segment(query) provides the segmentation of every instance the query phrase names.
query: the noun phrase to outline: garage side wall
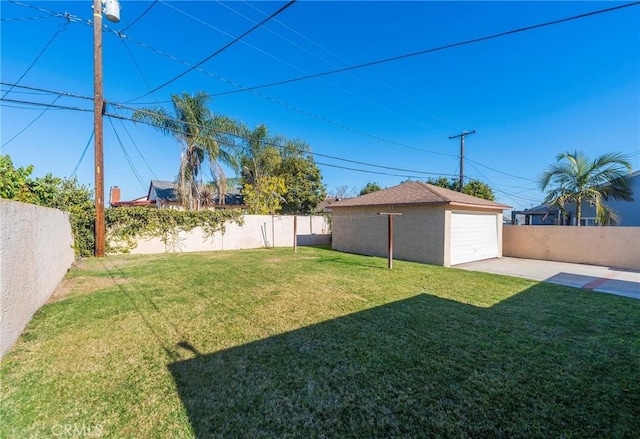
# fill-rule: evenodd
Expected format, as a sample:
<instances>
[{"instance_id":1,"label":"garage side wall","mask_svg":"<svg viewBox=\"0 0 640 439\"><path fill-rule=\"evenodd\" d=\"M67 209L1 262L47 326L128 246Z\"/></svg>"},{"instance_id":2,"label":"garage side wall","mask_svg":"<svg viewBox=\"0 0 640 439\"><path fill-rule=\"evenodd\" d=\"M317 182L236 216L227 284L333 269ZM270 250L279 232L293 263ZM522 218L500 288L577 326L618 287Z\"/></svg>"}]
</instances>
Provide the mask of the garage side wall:
<instances>
[{"instance_id":1,"label":"garage side wall","mask_svg":"<svg viewBox=\"0 0 640 439\"><path fill-rule=\"evenodd\" d=\"M331 247L335 250L366 255L384 257L388 256L388 217L384 215L378 215L378 212L386 212L403 213L394 217L394 259L405 260L440 265L444 264L444 243L445 210L441 207L425 207L399 206L389 207L380 206L378 207L347 207L334 209L332 226L333 234Z\"/></svg>"}]
</instances>

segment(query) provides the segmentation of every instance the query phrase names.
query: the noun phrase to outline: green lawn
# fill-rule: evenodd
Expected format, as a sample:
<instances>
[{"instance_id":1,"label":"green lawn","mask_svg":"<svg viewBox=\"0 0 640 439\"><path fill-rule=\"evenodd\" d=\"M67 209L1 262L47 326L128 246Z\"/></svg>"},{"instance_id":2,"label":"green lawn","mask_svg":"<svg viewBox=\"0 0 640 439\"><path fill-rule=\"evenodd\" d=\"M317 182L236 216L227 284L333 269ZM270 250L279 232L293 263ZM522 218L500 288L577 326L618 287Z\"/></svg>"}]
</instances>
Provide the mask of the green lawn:
<instances>
[{"instance_id":1,"label":"green lawn","mask_svg":"<svg viewBox=\"0 0 640 439\"><path fill-rule=\"evenodd\" d=\"M300 248L296 255L287 249L144 256L121 256L87 260L69 272L59 296L39 311L1 365L2 394L0 432L1 438L68 437L158 438L255 437L368 437L569 438L638 437L640 433L640 301L515 278L395 261L393 272L386 269L386 259L343 254L320 248Z\"/></svg>"}]
</instances>

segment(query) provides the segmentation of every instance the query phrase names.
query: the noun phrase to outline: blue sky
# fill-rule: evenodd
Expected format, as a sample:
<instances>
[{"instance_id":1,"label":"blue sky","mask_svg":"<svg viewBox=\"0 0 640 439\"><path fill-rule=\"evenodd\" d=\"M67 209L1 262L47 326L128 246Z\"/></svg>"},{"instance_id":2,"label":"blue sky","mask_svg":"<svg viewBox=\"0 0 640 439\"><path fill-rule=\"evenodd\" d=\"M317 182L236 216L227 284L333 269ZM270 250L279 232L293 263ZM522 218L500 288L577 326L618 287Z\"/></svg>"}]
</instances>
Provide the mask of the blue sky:
<instances>
[{"instance_id":1,"label":"blue sky","mask_svg":"<svg viewBox=\"0 0 640 439\"><path fill-rule=\"evenodd\" d=\"M211 108L254 126L263 123L274 133L307 141L315 152L345 159L413 171L388 170L317 156L329 193L344 185L358 190L369 181L392 187L407 177L452 176L459 174L459 141L447 138L470 129L478 130L465 141L465 178L481 179L493 188L499 201L519 209L538 204L543 197L535 181L560 151L584 150L591 158L613 150L629 154L635 171L640 169L640 5L529 31L359 69L257 90L214 96L237 88L232 83L247 87L318 73L481 37L624 4L617 2L420 2L359 1L351 2L299 1L272 20L200 67L206 72L193 71L154 93L125 105L136 108L166 102L175 93L205 91L214 95ZM121 23L104 22L108 30L122 31L123 39L112 32L104 33L104 96L109 102L124 103L141 96L187 69L223 46L286 3L282 2L157 1L136 23L132 24L153 2L122 0ZM17 85L87 96L93 96L91 1L1 2L1 81ZM80 162L93 128L93 113L20 104L9 100L51 104L58 95L17 87L1 86L1 153L10 155L18 167L33 164L37 176L50 172L58 176L70 176L76 167L78 180L93 187L93 142ZM124 200L144 195L152 178L172 180L178 171L179 143L147 126L105 118L105 187L120 186ZM92 110L91 100L62 96L54 104ZM72 20L50 15L68 12ZM108 113L130 114L109 106ZM327 165L371 171L367 173Z\"/></svg>"}]
</instances>

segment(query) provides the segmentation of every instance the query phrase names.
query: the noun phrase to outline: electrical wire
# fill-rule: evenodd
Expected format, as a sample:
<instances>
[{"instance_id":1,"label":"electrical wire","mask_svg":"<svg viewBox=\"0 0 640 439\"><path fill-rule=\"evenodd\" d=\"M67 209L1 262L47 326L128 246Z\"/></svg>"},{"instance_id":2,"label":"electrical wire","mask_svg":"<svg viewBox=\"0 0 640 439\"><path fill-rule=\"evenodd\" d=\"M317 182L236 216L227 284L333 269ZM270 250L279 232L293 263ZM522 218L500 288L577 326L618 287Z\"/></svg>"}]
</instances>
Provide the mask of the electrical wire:
<instances>
[{"instance_id":1,"label":"electrical wire","mask_svg":"<svg viewBox=\"0 0 640 439\"><path fill-rule=\"evenodd\" d=\"M45 45L39 53L34 60L22 74L15 82L15 84L19 84L19 83L33 67L44 53L47 49L53 42L59 34L65 30L68 22L58 27L57 31L54 34ZM5 98L11 91L13 87L11 87L3 94L2 98Z\"/></svg>"},{"instance_id":2,"label":"electrical wire","mask_svg":"<svg viewBox=\"0 0 640 439\"><path fill-rule=\"evenodd\" d=\"M87 143L84 148L79 159L76 164L70 176L71 179L75 176L78 169L85 156L86 153L90 145L95 133L95 130L92 130L92 132Z\"/></svg>"},{"instance_id":3,"label":"electrical wire","mask_svg":"<svg viewBox=\"0 0 640 439\"><path fill-rule=\"evenodd\" d=\"M404 178L410 178L421 179L422 177L417 176L413 175L399 174L388 173L379 171L374 171L355 168L342 166L333 164L324 163L316 161L315 163L318 165L330 167L347 170L365 173L380 175L392 176ZM441 174L436 174L439 175Z\"/></svg>"},{"instance_id":4,"label":"electrical wire","mask_svg":"<svg viewBox=\"0 0 640 439\"><path fill-rule=\"evenodd\" d=\"M50 106L44 108L40 114L38 115L21 130L10 139L2 144L0 147L0 150L6 146L24 132L49 110L54 103L62 96L59 95L55 97L55 99L51 102Z\"/></svg>"},{"instance_id":5,"label":"electrical wire","mask_svg":"<svg viewBox=\"0 0 640 439\"><path fill-rule=\"evenodd\" d=\"M46 16L27 17L11 18L0 18L0 22L25 21L35 20L39 19L52 18L56 18L56 15L48 15Z\"/></svg>"},{"instance_id":6,"label":"electrical wire","mask_svg":"<svg viewBox=\"0 0 640 439\"><path fill-rule=\"evenodd\" d=\"M154 0L152 4L140 15L134 20L124 28L120 32L124 32L135 24L149 12L158 2L158 0Z\"/></svg>"},{"instance_id":7,"label":"electrical wire","mask_svg":"<svg viewBox=\"0 0 640 439\"><path fill-rule=\"evenodd\" d=\"M444 175L440 173L418 171L392 167L374 164L318 153L297 148L298 152L345 162L357 164L384 169L401 171L402 172L409 172L418 174L433 175ZM211 130L218 134L226 135L245 140L250 140L249 138L241 136L241 135L220 130ZM152 112L147 110L137 110L120 104L110 103L111 106L132 111L137 111L145 113L152 114ZM119 115L111 115L126 120L143 123L150 126L158 127L158 125L149 122L139 121ZM268 146L272 146L278 148L283 148L283 146L272 142L262 142ZM187 124L195 128L207 128L202 126L193 124ZM168 118L168 119L177 122L184 123L186 122L173 118ZM180 131L173 130L175 132L180 133Z\"/></svg>"},{"instance_id":8,"label":"electrical wire","mask_svg":"<svg viewBox=\"0 0 640 439\"><path fill-rule=\"evenodd\" d=\"M151 86L149 82L147 80L143 72L130 49L127 45L126 43L126 39L122 38L121 40L122 44L125 48L138 72L147 86L149 90L151 90ZM152 95L155 100L156 104L160 105L160 103L157 98L154 92Z\"/></svg>"},{"instance_id":9,"label":"electrical wire","mask_svg":"<svg viewBox=\"0 0 640 439\"><path fill-rule=\"evenodd\" d=\"M407 101L411 101L419 106L420 110L429 117L433 119L451 126L457 129L463 129L462 126L444 119L423 109L424 103L419 101L414 97L391 85L365 70L362 70L361 73L388 88L391 93L364 80L353 73L349 72L350 76L366 85L386 94L388 96L405 105ZM337 59L345 63L349 63L349 61L317 42L277 19L272 20L286 29L302 38L328 53ZM340 68L337 64L333 63L309 50L304 48L302 49L335 68ZM241 0L243 3L266 16L266 13L249 2ZM223 4L222 2L218 1L218 3Z\"/></svg>"},{"instance_id":10,"label":"electrical wire","mask_svg":"<svg viewBox=\"0 0 640 439\"><path fill-rule=\"evenodd\" d=\"M413 119L386 106L380 104L355 93L351 90L340 86L323 78L320 80L326 84L367 104L373 107L377 107L391 114L395 115L412 123L418 126L437 132L443 130L438 130L420 121ZM297 48L304 51L318 59L334 67L338 66L331 63L325 59L304 47L276 32L264 26L265 30ZM258 22L233 8L220 1L215 1L220 5L247 20L256 23ZM254 46L249 45L266 54L306 74L310 73L305 70L272 55ZM368 86L383 92L380 88L375 87L351 73L348 74Z\"/></svg>"},{"instance_id":11,"label":"electrical wire","mask_svg":"<svg viewBox=\"0 0 640 439\"><path fill-rule=\"evenodd\" d=\"M140 150L137 145L123 121L124 120L120 119L119 120L122 126L134 147L153 176L156 180L160 180L159 179Z\"/></svg>"},{"instance_id":12,"label":"electrical wire","mask_svg":"<svg viewBox=\"0 0 640 439\"><path fill-rule=\"evenodd\" d=\"M114 132L117 140L128 163L135 177L138 181L143 189L147 188L131 159L115 127L111 118L108 118Z\"/></svg>"},{"instance_id":13,"label":"electrical wire","mask_svg":"<svg viewBox=\"0 0 640 439\"><path fill-rule=\"evenodd\" d=\"M82 99L89 100L93 101L94 97L80 95L68 92L57 91L46 89L30 86L21 85L14 83L0 82L0 85L6 85L12 87L34 91L39 92L46 94L52 94Z\"/></svg>"},{"instance_id":14,"label":"electrical wire","mask_svg":"<svg viewBox=\"0 0 640 439\"><path fill-rule=\"evenodd\" d=\"M380 141L409 149L439 155L457 157L457 155L420 148L383 138L379 136L345 125L340 122L334 121L287 103L281 101L254 90L249 90L249 92L261 98L282 106L291 110L307 116L352 132ZM116 31L111 32L121 38L124 38L137 44L144 48L151 50L174 61L190 66L190 64L171 55L156 49L142 42L138 41ZM196 70L243 90L245 87L227 79L198 67ZM132 105L145 105L152 104L155 102L135 103L131 100L124 103ZM169 103L172 101L156 101L156 104Z\"/></svg>"},{"instance_id":15,"label":"electrical wire","mask_svg":"<svg viewBox=\"0 0 640 439\"><path fill-rule=\"evenodd\" d=\"M242 90L235 90L217 93L211 96L219 96L237 93L239 92L264 88L296 82L354 70L408 58L427 54L453 48L485 41L532 30L580 19L621 9L639 5L640 2L634 2L577 15L547 22L515 29L477 38L449 44L433 48L368 62L305 76L278 81L260 85L248 87Z\"/></svg>"},{"instance_id":16,"label":"electrical wire","mask_svg":"<svg viewBox=\"0 0 640 439\"><path fill-rule=\"evenodd\" d=\"M264 24L284 11L294 4L298 0L291 0L269 16L240 35L228 43L185 71L179 74L148 92L132 100L137 100L161 89L187 74L219 54L239 41L246 36L262 26Z\"/></svg>"},{"instance_id":17,"label":"electrical wire","mask_svg":"<svg viewBox=\"0 0 640 439\"><path fill-rule=\"evenodd\" d=\"M64 106L60 105L48 104L36 102L32 102L20 100L4 98L0 98L0 101L4 102L8 102L29 105L60 109L78 111L89 112L93 112L93 109L87 109L78 107Z\"/></svg>"},{"instance_id":18,"label":"electrical wire","mask_svg":"<svg viewBox=\"0 0 640 439\"><path fill-rule=\"evenodd\" d=\"M467 158L464 159L470 163L474 163L480 166L498 173L506 175L515 178L535 183L537 183L537 181L533 179L522 177L517 175L504 172L488 166L482 164L474 160Z\"/></svg>"}]
</instances>

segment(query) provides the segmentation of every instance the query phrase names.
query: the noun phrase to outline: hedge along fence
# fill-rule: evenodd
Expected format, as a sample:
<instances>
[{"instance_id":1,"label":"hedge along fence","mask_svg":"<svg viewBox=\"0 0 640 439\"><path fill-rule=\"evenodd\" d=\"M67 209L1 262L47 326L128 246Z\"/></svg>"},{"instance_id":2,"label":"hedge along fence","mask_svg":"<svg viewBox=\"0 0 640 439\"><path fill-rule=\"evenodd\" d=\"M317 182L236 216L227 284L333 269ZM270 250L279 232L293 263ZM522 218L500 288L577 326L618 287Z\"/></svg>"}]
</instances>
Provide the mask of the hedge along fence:
<instances>
[{"instance_id":1,"label":"hedge along fence","mask_svg":"<svg viewBox=\"0 0 640 439\"><path fill-rule=\"evenodd\" d=\"M105 210L105 219L107 231L107 252L112 254L117 253L158 253L172 251L201 251L227 249L254 248L293 245L293 216L248 215L244 216L239 209L192 211L184 211L143 207L110 208ZM94 252L94 231L95 209L89 208L71 214L71 221L74 233L76 257L92 256ZM330 243L331 233L330 216L298 216L298 245L317 245Z\"/></svg>"},{"instance_id":2,"label":"hedge along fence","mask_svg":"<svg viewBox=\"0 0 640 439\"><path fill-rule=\"evenodd\" d=\"M188 232L198 228L205 238L210 238L218 231L224 232L227 223L243 225L242 211L235 209L231 209L195 211L182 211L167 209L158 209L146 207L112 208L105 211L105 218L107 233L107 252L112 253L128 253L137 247L139 240L158 238L169 248L181 233Z\"/></svg>"}]
</instances>

